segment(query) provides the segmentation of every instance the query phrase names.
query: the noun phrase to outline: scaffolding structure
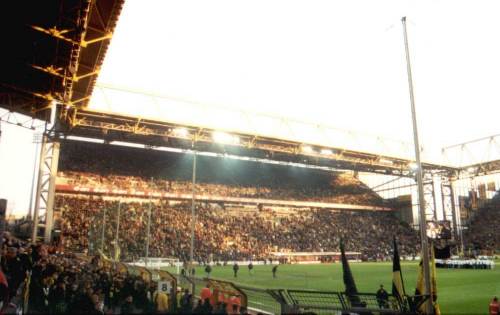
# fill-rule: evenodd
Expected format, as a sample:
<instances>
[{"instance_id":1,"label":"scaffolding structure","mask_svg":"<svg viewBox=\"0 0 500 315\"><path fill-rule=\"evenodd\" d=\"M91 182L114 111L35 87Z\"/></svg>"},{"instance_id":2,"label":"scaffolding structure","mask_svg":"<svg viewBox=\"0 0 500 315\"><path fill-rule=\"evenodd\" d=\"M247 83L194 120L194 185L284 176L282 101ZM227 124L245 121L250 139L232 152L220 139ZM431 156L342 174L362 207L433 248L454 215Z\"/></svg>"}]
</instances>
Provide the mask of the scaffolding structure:
<instances>
[{"instance_id":1,"label":"scaffolding structure","mask_svg":"<svg viewBox=\"0 0 500 315\"><path fill-rule=\"evenodd\" d=\"M53 225L53 214L55 194L55 183L57 174L60 146L59 142L51 140L47 135L43 135L41 141L41 148L35 201L35 205L33 217L33 225L31 239L36 241L38 238L38 231L39 227L44 227L44 234L43 238L46 243L50 243L52 235Z\"/></svg>"}]
</instances>

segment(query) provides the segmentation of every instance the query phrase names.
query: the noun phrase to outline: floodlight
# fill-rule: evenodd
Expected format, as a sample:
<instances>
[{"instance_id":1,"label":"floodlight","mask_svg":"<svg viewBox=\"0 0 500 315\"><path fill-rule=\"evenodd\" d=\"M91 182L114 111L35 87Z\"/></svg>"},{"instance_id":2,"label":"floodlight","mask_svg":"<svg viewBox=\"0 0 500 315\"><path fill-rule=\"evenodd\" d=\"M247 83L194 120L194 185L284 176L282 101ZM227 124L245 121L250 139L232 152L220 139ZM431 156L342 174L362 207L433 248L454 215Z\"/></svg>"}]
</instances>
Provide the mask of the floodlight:
<instances>
[{"instance_id":1,"label":"floodlight","mask_svg":"<svg viewBox=\"0 0 500 315\"><path fill-rule=\"evenodd\" d=\"M329 149L321 149L320 153L323 155L332 155L333 153L333 151Z\"/></svg>"},{"instance_id":2,"label":"floodlight","mask_svg":"<svg viewBox=\"0 0 500 315\"><path fill-rule=\"evenodd\" d=\"M69 140L81 141L95 143L104 143L104 140L102 139L98 139L85 137L73 136L67 136L66 139ZM34 141L36 141L35 139ZM39 139L38 141L40 141Z\"/></svg>"},{"instance_id":3,"label":"floodlight","mask_svg":"<svg viewBox=\"0 0 500 315\"><path fill-rule=\"evenodd\" d=\"M188 137L189 135L189 131L185 128L176 128L173 130L173 134L176 136L181 137Z\"/></svg>"},{"instance_id":4,"label":"floodlight","mask_svg":"<svg viewBox=\"0 0 500 315\"><path fill-rule=\"evenodd\" d=\"M417 170L418 168L417 164L412 162L412 163L409 164L409 168L413 170Z\"/></svg>"},{"instance_id":5,"label":"floodlight","mask_svg":"<svg viewBox=\"0 0 500 315\"><path fill-rule=\"evenodd\" d=\"M302 146L302 148L301 148L303 153L313 153L314 151L312 147L310 146Z\"/></svg>"},{"instance_id":6,"label":"floodlight","mask_svg":"<svg viewBox=\"0 0 500 315\"><path fill-rule=\"evenodd\" d=\"M386 159L383 158L379 160L381 164L382 163L387 164L391 164L392 166L393 162L393 161ZM411 166L410 167L411 169Z\"/></svg>"},{"instance_id":7,"label":"floodlight","mask_svg":"<svg viewBox=\"0 0 500 315\"><path fill-rule=\"evenodd\" d=\"M212 133L212 137L215 142L225 144L232 144L234 145L239 144L240 140L238 136L233 135L223 132L217 131L215 131Z\"/></svg>"},{"instance_id":8,"label":"floodlight","mask_svg":"<svg viewBox=\"0 0 500 315\"><path fill-rule=\"evenodd\" d=\"M113 145L123 146L128 147L141 148L145 148L145 145L137 143L126 142L120 141L111 141L110 144Z\"/></svg>"}]
</instances>

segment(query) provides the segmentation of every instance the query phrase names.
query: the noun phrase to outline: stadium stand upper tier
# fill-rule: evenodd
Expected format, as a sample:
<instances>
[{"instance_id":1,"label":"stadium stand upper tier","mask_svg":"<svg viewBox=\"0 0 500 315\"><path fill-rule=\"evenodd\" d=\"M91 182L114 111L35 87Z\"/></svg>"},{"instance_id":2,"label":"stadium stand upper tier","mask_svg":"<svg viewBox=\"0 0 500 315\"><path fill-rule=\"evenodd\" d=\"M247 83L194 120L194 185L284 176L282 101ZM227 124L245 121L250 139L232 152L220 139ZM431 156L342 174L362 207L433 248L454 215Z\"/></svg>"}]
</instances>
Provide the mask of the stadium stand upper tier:
<instances>
[{"instance_id":1,"label":"stadium stand upper tier","mask_svg":"<svg viewBox=\"0 0 500 315\"><path fill-rule=\"evenodd\" d=\"M468 224L468 228L464 233L464 239L468 248L477 249L477 250L493 252L500 249L500 194L498 191L496 195L488 204L478 209Z\"/></svg>"},{"instance_id":2,"label":"stadium stand upper tier","mask_svg":"<svg viewBox=\"0 0 500 315\"><path fill-rule=\"evenodd\" d=\"M214 195L218 196L325 202L364 205L382 205L384 200L349 173L336 173L320 170L308 169L282 165L278 165L203 156L197 158L197 194ZM58 183L79 186L133 190L149 190L182 193L191 193L192 161L191 155L100 144L67 141L62 143L59 168Z\"/></svg>"}]
</instances>

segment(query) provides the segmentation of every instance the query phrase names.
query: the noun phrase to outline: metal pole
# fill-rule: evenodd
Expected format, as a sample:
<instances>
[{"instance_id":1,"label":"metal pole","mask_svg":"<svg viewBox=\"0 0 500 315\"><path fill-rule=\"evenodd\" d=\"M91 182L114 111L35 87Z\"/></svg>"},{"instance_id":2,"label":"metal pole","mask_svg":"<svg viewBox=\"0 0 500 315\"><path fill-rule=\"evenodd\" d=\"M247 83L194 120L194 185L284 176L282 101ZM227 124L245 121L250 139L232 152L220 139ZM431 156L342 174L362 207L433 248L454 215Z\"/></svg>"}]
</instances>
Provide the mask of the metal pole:
<instances>
[{"instance_id":1,"label":"metal pole","mask_svg":"<svg viewBox=\"0 0 500 315\"><path fill-rule=\"evenodd\" d=\"M457 222L457 217L455 200L455 196L453 186L453 181L449 180L450 184L450 194L452 213L452 220L454 233L455 241L460 240L460 253L463 254L464 250L463 237L462 239L461 234Z\"/></svg>"},{"instance_id":2,"label":"metal pole","mask_svg":"<svg viewBox=\"0 0 500 315\"><path fill-rule=\"evenodd\" d=\"M44 239L45 243L50 244L52 240L52 233L54 221L54 208L55 198L56 182L58 166L60 149L60 142L53 140L51 149L52 155L50 162L49 179L49 183L47 195L45 217L45 228Z\"/></svg>"},{"instance_id":3,"label":"metal pole","mask_svg":"<svg viewBox=\"0 0 500 315\"><path fill-rule=\"evenodd\" d=\"M100 249L101 247L101 251L104 255L104 243L105 237L106 219L106 212L107 208L104 208L103 215L102 229L101 236L101 244Z\"/></svg>"},{"instance_id":4,"label":"metal pole","mask_svg":"<svg viewBox=\"0 0 500 315\"><path fill-rule=\"evenodd\" d=\"M119 257L116 257L117 256L116 254L119 247L119 242L118 244L119 238L119 232L120 220L121 202L119 202L118 205L117 222L116 233L115 238L115 260L119 260Z\"/></svg>"},{"instance_id":5,"label":"metal pole","mask_svg":"<svg viewBox=\"0 0 500 315\"><path fill-rule=\"evenodd\" d=\"M406 17L403 17L402 20L407 69L410 98L412 115L414 140L416 162L417 166L416 173L418 189L419 205L419 222L421 242L422 255L424 278L424 283L425 295L430 295L430 279L429 258L429 254L426 230L426 223L425 204L422 173L422 167L420 157L420 148L418 134L417 122L415 106L411 68L406 24ZM426 303L426 314L433 314L432 296Z\"/></svg>"},{"instance_id":6,"label":"metal pole","mask_svg":"<svg viewBox=\"0 0 500 315\"><path fill-rule=\"evenodd\" d=\"M38 152L40 151L39 148L39 141L34 139L35 142L36 140L35 154L35 158L33 168L32 179L32 183L30 193L30 200L28 214L27 216L28 220L32 218L33 204L34 192L36 175L37 163L39 155Z\"/></svg>"},{"instance_id":7,"label":"metal pole","mask_svg":"<svg viewBox=\"0 0 500 315\"><path fill-rule=\"evenodd\" d=\"M42 188L43 176L43 171L45 159L47 148L47 139L46 135L43 135L42 140L42 144L40 152L39 165L38 171L37 186L35 204L33 215L33 224L31 237L32 243L36 243L37 240L39 219L39 213L41 198L40 196Z\"/></svg>"},{"instance_id":8,"label":"metal pole","mask_svg":"<svg viewBox=\"0 0 500 315\"><path fill-rule=\"evenodd\" d=\"M436 200L435 187L436 187L434 179L434 175L432 174L431 173L432 179L432 194L434 210L433 211L433 217L436 222L437 220L437 207ZM445 220L445 217L442 219Z\"/></svg>"},{"instance_id":9,"label":"metal pole","mask_svg":"<svg viewBox=\"0 0 500 315\"><path fill-rule=\"evenodd\" d=\"M152 205L151 192L149 192L150 194L148 212L147 231L146 248L146 252L145 256L146 260L145 263L147 268L149 265L149 253L150 239L150 235L151 215L151 211ZM151 178L151 183L152 185L153 181ZM150 186L153 187L153 185Z\"/></svg>"},{"instance_id":10,"label":"metal pole","mask_svg":"<svg viewBox=\"0 0 500 315\"><path fill-rule=\"evenodd\" d=\"M196 223L195 206L196 182L196 157L197 159L196 151L194 151L193 160L192 182L192 193L191 214L191 237L190 258L190 268L192 268L194 257L194 249L195 227Z\"/></svg>"},{"instance_id":11,"label":"metal pole","mask_svg":"<svg viewBox=\"0 0 500 315\"><path fill-rule=\"evenodd\" d=\"M446 199L444 187L449 187L444 184L443 183L443 179L441 182L441 201L443 220L447 220L446 208L445 197ZM449 189L451 190L451 185L450 183ZM450 202L450 207L451 205L451 201ZM450 194L451 196L451 191ZM451 199L451 197L449 198Z\"/></svg>"}]
</instances>

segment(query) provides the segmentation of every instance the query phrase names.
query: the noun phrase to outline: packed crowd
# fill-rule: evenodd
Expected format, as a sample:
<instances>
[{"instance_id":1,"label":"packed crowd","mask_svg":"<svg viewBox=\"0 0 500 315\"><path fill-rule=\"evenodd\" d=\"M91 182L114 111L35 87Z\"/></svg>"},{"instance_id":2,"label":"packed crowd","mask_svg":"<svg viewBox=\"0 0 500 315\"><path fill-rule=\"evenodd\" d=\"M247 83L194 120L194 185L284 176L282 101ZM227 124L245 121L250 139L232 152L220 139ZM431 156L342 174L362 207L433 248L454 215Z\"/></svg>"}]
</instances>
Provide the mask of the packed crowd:
<instances>
[{"instance_id":1,"label":"packed crowd","mask_svg":"<svg viewBox=\"0 0 500 315\"><path fill-rule=\"evenodd\" d=\"M338 251L340 238L345 238L348 250L361 252L364 260L384 259L390 257L393 235L397 235L402 255L411 256L418 252L418 237L415 231L388 212L361 211L357 212L307 209L309 211L292 211L287 216L277 217L258 210L242 213L229 212L216 205L198 204L196 211L197 219L195 230L195 259L202 263L210 261L252 260L262 260L270 258L270 253L278 251L307 252ZM113 256L117 249L122 260L134 260L145 255L149 203L111 201L89 196L58 195L56 199L56 209L60 217L58 221L62 232L62 241L66 247L79 251L102 249L106 253ZM150 257L176 257L184 261L188 259L190 244L191 211L190 206L182 203L170 204L165 201L151 202ZM117 236L116 232L118 223L120 228Z\"/></svg>"},{"instance_id":2,"label":"packed crowd","mask_svg":"<svg viewBox=\"0 0 500 315\"><path fill-rule=\"evenodd\" d=\"M382 200L371 191L353 178L344 174L335 178L330 185L322 187L312 187L296 186L289 183L274 187L260 186L227 185L201 182L196 184L196 194L208 196L251 198L304 201L327 202L333 203L374 205L381 204ZM70 185L112 190L115 189L133 191L157 191L178 194L192 194L192 181L172 180L156 178L148 179L135 176L110 175L104 176L92 173L67 171L69 172L59 172L57 182Z\"/></svg>"},{"instance_id":3,"label":"packed crowd","mask_svg":"<svg viewBox=\"0 0 500 315\"><path fill-rule=\"evenodd\" d=\"M199 156L197 164L197 194L214 196L255 198L329 202L349 204L380 205L384 202L379 196L351 174L347 173L335 173L318 170L302 169L280 165L269 165L246 161L228 161L223 158L218 158ZM65 142L62 147L58 178L58 183L96 188L145 191L149 190L173 193L191 193L192 166L188 156L171 153L92 144Z\"/></svg>"},{"instance_id":4,"label":"packed crowd","mask_svg":"<svg viewBox=\"0 0 500 315\"><path fill-rule=\"evenodd\" d=\"M390 254L392 235L399 235L403 255L415 255L418 250L417 236L411 228L400 221L392 213L360 212L339 212L324 210L293 211L284 217L266 216L261 209L246 214L226 212L223 205L197 203L195 237L196 259L201 262L252 259L266 259L272 251L337 251L341 236L345 239L349 250L361 252L364 258L372 260L385 258ZM257 198L285 200L317 201L364 205L379 205L384 201L352 174L326 171L201 156L197 159L197 195ZM61 152L58 183L99 188L180 193L191 194L192 156L134 148L73 142L63 142ZM59 214L58 222L64 244L74 250L95 252L99 249L111 255L119 255L122 260L133 260L145 255L149 202L122 197L120 204L109 197L67 195L59 194L56 200L56 210ZM151 218L149 256L154 257L172 256L187 261L190 245L191 215L190 206L179 202L156 200L151 203Z\"/></svg>"},{"instance_id":5,"label":"packed crowd","mask_svg":"<svg viewBox=\"0 0 500 315\"><path fill-rule=\"evenodd\" d=\"M196 301L188 289L181 293L177 287L177 298L173 299L172 291L167 293L161 289L157 282L114 267L112 263L105 263L99 256L89 257L67 253L55 246L48 246L41 244L30 244L13 238L6 234L4 241L0 277L0 313L5 314L21 313L26 314L184 314L201 314L197 310L205 310L205 308L197 308ZM214 303L206 314L212 314L220 305ZM236 314L228 311L228 304L224 304L225 309L219 314Z\"/></svg>"},{"instance_id":6,"label":"packed crowd","mask_svg":"<svg viewBox=\"0 0 500 315\"><path fill-rule=\"evenodd\" d=\"M486 251L493 252L500 250L500 200L496 199L489 204L482 208L480 208L469 223L468 228L464 233L464 239L468 248Z\"/></svg>"}]
</instances>

